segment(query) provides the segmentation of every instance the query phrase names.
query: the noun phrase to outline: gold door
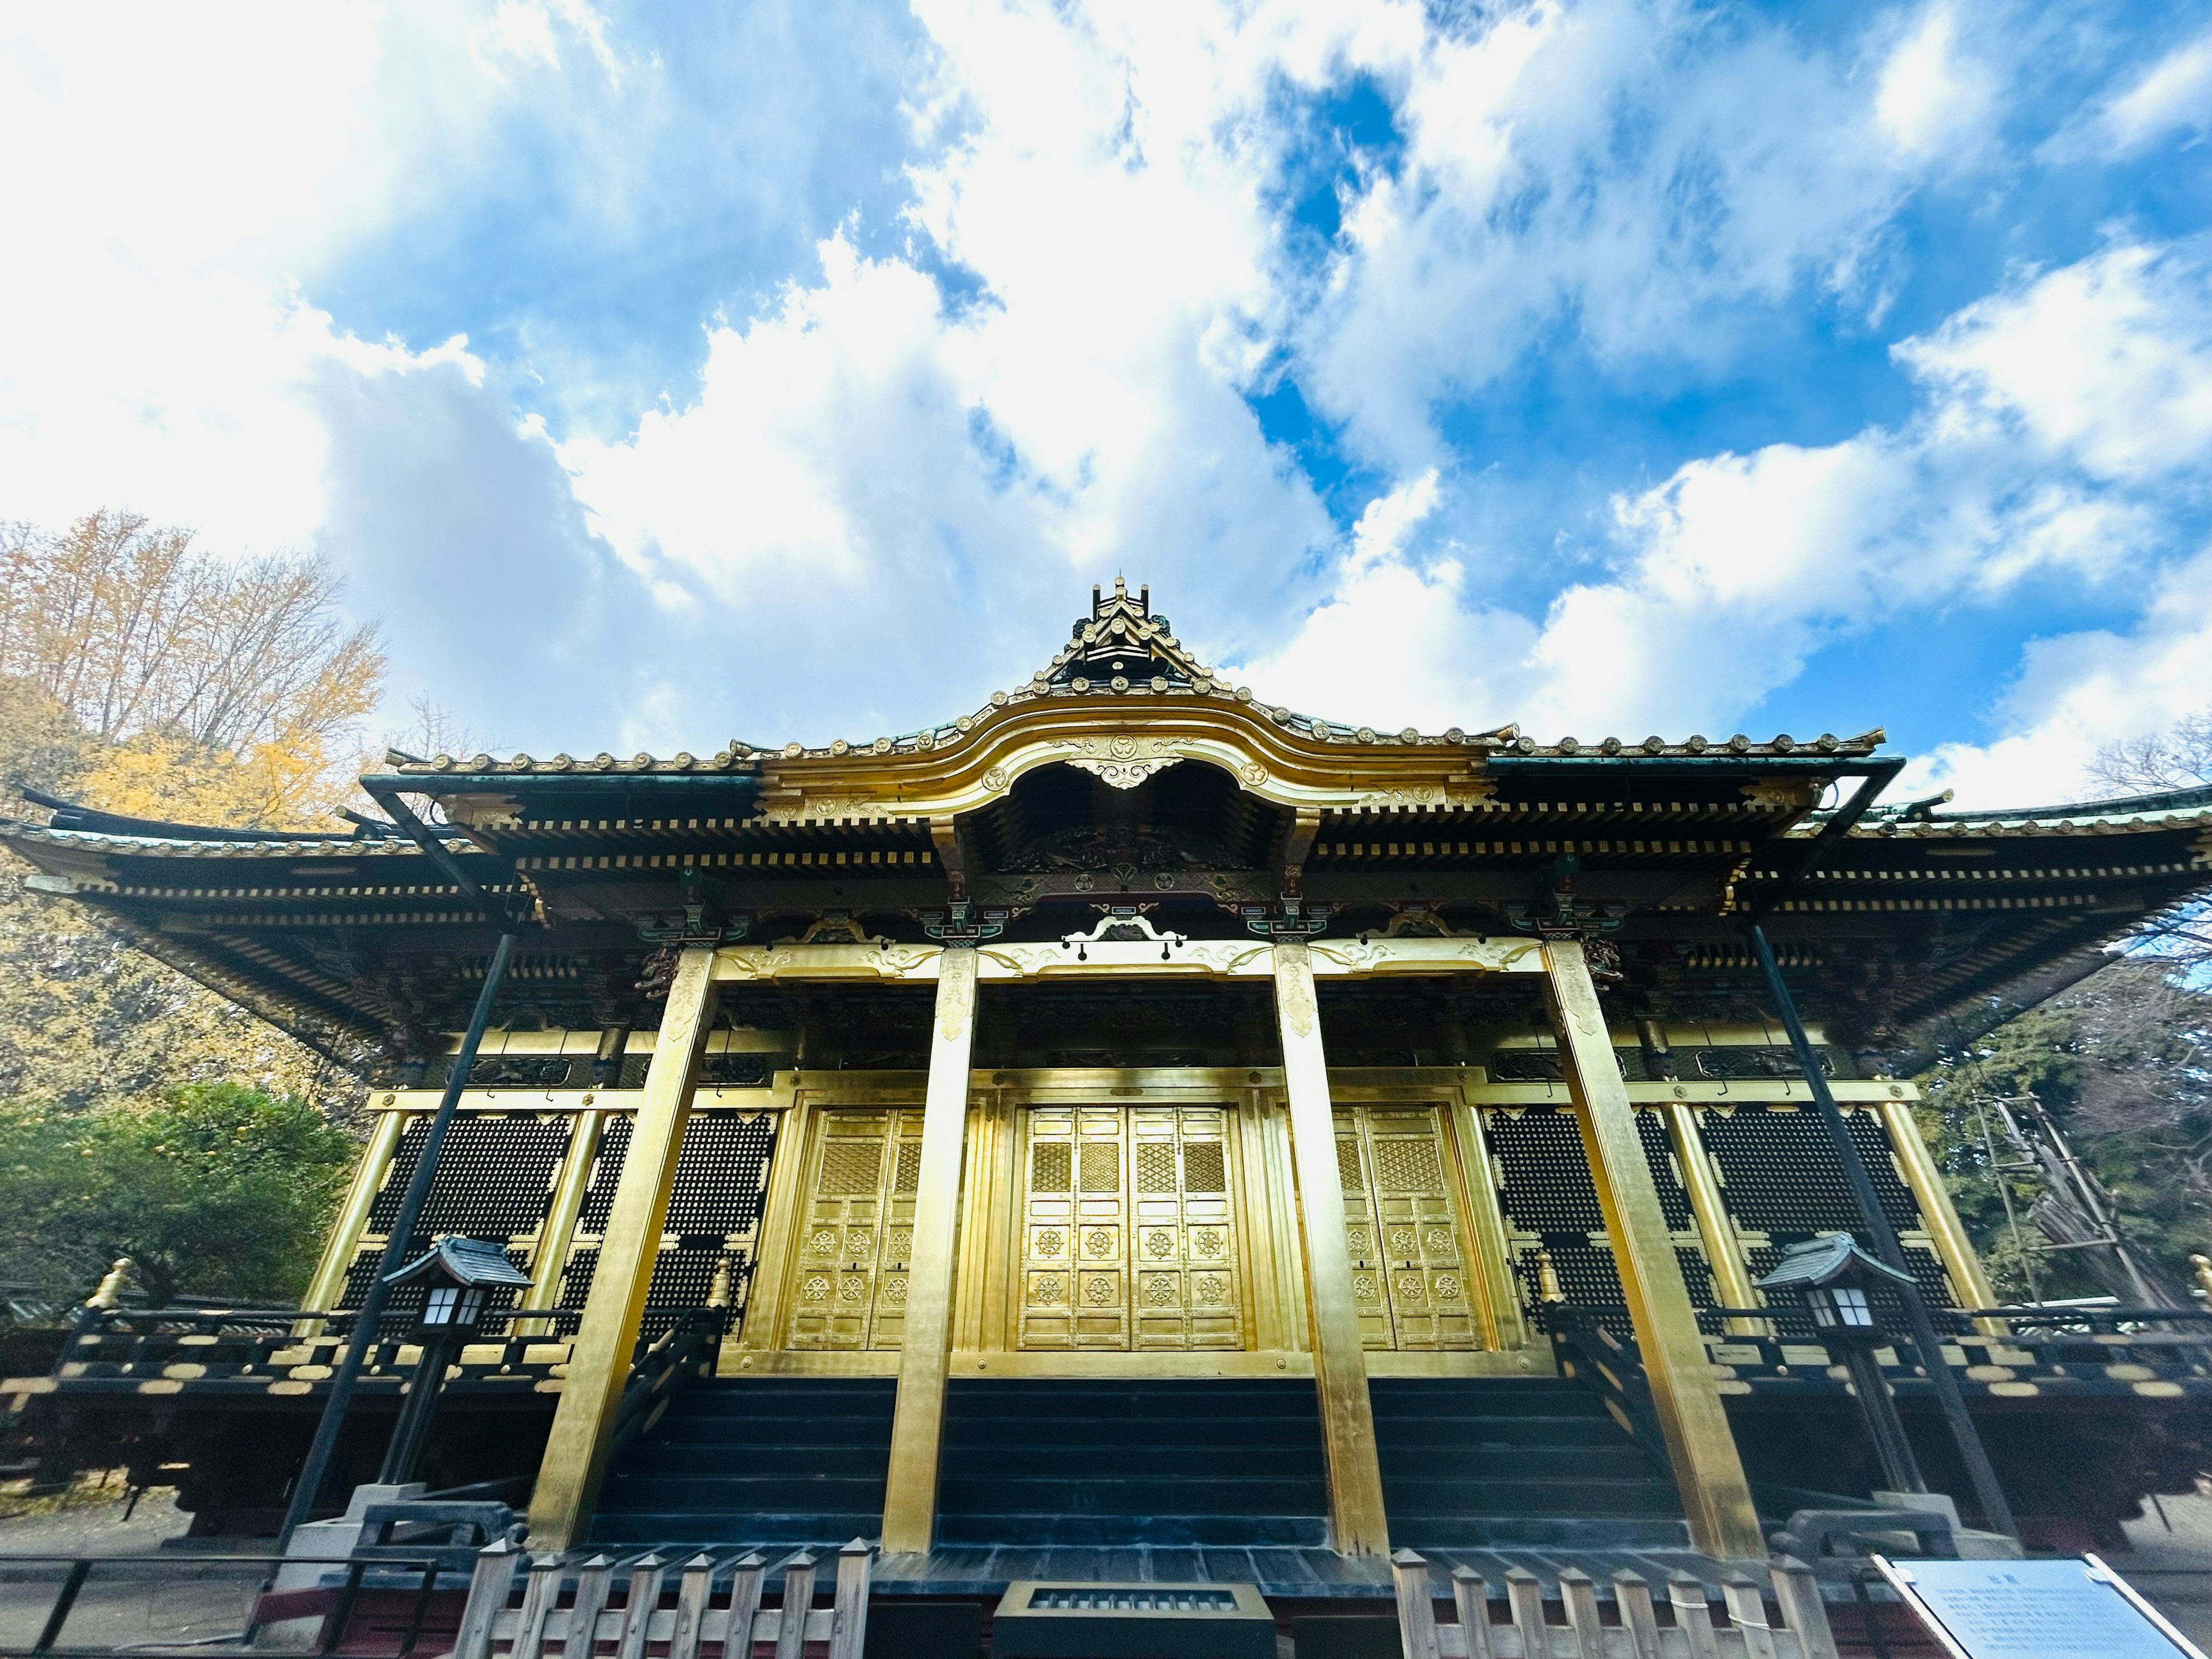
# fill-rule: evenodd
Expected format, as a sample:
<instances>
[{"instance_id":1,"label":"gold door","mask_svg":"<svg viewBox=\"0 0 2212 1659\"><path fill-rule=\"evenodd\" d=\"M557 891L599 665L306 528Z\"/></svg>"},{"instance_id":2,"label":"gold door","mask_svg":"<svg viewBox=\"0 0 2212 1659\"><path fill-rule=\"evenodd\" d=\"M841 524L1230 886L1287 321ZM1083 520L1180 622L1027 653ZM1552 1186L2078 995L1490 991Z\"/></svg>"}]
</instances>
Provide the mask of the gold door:
<instances>
[{"instance_id":1,"label":"gold door","mask_svg":"<svg viewBox=\"0 0 2212 1659\"><path fill-rule=\"evenodd\" d=\"M1226 1113L1220 1108L1039 1107L1024 1113L1018 1347L1031 1350L1148 1350L1243 1347L1243 1323Z\"/></svg>"},{"instance_id":2,"label":"gold door","mask_svg":"<svg viewBox=\"0 0 2212 1659\"><path fill-rule=\"evenodd\" d=\"M1452 1192L1450 1151L1441 1113L1435 1108L1370 1108L1337 1115L1338 1159L1346 1209L1355 1303L1366 1348L1405 1350L1473 1349L1481 1346L1472 1304L1463 1231Z\"/></svg>"},{"instance_id":3,"label":"gold door","mask_svg":"<svg viewBox=\"0 0 2212 1659\"><path fill-rule=\"evenodd\" d=\"M825 1111L817 1115L808 1167L807 1206L799 1238L789 1304L787 1346L793 1349L896 1349L902 1345L915 1195L918 1186L923 1113L917 1109L872 1111Z\"/></svg>"}]
</instances>

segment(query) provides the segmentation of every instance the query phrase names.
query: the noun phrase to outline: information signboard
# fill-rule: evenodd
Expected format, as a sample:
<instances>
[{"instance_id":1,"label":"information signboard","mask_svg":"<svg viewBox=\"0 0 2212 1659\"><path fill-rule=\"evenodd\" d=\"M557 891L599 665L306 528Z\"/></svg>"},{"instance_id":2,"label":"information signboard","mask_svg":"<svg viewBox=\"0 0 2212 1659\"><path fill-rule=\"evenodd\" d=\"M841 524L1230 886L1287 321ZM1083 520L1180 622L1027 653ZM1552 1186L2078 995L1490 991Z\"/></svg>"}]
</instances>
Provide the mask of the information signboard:
<instances>
[{"instance_id":1,"label":"information signboard","mask_svg":"<svg viewBox=\"0 0 2212 1659\"><path fill-rule=\"evenodd\" d=\"M2029 1560L1913 1560L1904 1563L1874 1557L1881 1571L1955 1659L2200 1659L2207 1657L2103 1562L2094 1555L2076 1559Z\"/></svg>"}]
</instances>

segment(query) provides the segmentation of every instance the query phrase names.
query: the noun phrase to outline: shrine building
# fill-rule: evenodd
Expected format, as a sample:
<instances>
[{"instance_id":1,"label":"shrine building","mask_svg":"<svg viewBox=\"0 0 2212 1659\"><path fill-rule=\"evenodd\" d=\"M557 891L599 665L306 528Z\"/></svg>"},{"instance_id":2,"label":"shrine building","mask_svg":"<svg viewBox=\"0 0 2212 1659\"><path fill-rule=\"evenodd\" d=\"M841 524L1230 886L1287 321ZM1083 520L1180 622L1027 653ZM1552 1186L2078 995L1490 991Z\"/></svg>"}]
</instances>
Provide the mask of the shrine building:
<instances>
[{"instance_id":1,"label":"shrine building","mask_svg":"<svg viewBox=\"0 0 2212 1659\"><path fill-rule=\"evenodd\" d=\"M489 971L507 964L408 1258L447 1236L494 1241L529 1281L461 1352L427 1455L430 1486L509 1492L537 1548L881 1542L879 1588L1014 1577L1009 1551L1241 1552L1200 1575L1331 1593L1394 1547L1764 1558L1765 1530L1822 1493L1860 1499L1881 1483L1838 1364L1796 1305L1766 1307L1754 1285L1794 1243L1865 1224L1745 924L1760 918L1827 1086L1943 1336L1942 1354L2030 1542L2105 1537L2146 1492L2185 1489L2204 1462L2212 1376L2197 1353L2057 1336L2002 1314L1915 1117L1938 1046L1966 1041L2093 971L2112 941L2212 884L2212 790L2015 812L1869 802L1899 766L1881 736L1611 738L1346 727L1220 679L1117 581L1041 671L946 722L905 734L639 757L393 756L362 785L400 823L301 835L148 823L56 801L48 823L0 825L40 891L88 908L149 954L371 1080L365 1152L301 1308L92 1317L52 1375L0 1381L0 1409L55 1459L112 1447L175 1485L206 1532L273 1528ZM399 1338L373 1351L322 1510L370 1476L410 1376ZM1930 1484L1977 1509L1903 1325L1882 1358Z\"/></svg>"}]
</instances>

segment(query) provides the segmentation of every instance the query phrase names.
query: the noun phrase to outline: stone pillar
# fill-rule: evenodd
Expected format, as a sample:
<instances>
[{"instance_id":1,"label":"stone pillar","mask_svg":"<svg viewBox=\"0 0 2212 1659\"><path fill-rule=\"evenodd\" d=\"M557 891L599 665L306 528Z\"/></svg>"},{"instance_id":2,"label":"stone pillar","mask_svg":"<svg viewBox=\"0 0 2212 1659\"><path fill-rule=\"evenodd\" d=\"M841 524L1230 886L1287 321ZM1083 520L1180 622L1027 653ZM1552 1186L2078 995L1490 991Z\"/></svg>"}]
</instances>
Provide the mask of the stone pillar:
<instances>
[{"instance_id":1,"label":"stone pillar","mask_svg":"<svg viewBox=\"0 0 2212 1659\"><path fill-rule=\"evenodd\" d=\"M615 1417L626 1384L665 1224L679 1153L716 999L711 948L684 950L671 987L578 1334L531 1504L529 1535L535 1548L557 1552L574 1547L583 1534L602 1478Z\"/></svg>"},{"instance_id":2,"label":"stone pillar","mask_svg":"<svg viewBox=\"0 0 2212 1659\"><path fill-rule=\"evenodd\" d=\"M1766 1547L1659 1200L1581 941L1555 939L1546 943L1546 980L1566 1078L1640 1354L1696 1548L1719 1558L1763 1559Z\"/></svg>"},{"instance_id":3,"label":"stone pillar","mask_svg":"<svg viewBox=\"0 0 2212 1659\"><path fill-rule=\"evenodd\" d=\"M909 1264L904 1330L887 1478L882 1546L886 1553L926 1553L932 1544L939 1476L939 1446L951 1349L953 1283L976 997L977 960L973 947L947 946L940 957Z\"/></svg>"},{"instance_id":4,"label":"stone pillar","mask_svg":"<svg viewBox=\"0 0 2212 1659\"><path fill-rule=\"evenodd\" d=\"M1329 1484L1333 1535L1337 1549L1347 1554L1387 1556L1387 1526L1362 1342L1353 1292L1331 1096L1309 946L1301 940L1273 946L1275 991L1306 1265L1316 1376Z\"/></svg>"}]
</instances>

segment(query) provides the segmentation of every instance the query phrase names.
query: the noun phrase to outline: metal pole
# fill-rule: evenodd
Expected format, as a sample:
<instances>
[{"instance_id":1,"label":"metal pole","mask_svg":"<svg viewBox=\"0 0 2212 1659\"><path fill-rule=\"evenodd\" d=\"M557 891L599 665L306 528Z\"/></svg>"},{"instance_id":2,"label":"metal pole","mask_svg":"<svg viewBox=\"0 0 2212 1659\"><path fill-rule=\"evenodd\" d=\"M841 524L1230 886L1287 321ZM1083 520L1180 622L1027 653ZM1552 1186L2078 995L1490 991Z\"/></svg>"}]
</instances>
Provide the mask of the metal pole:
<instances>
[{"instance_id":1,"label":"metal pole","mask_svg":"<svg viewBox=\"0 0 2212 1659\"><path fill-rule=\"evenodd\" d=\"M307 1520L325 1480L354 1389L389 1294L385 1276L404 1263L411 1237L427 1201L444 1139L455 1115L519 935L511 924L501 935L472 1015L439 1105L429 1123L419 1158L392 1227L380 1265L357 1312L351 1340L332 1382L317 1431L296 1481L276 1542L277 1554L285 1553L294 1532Z\"/></svg>"},{"instance_id":2,"label":"metal pole","mask_svg":"<svg viewBox=\"0 0 2212 1659\"><path fill-rule=\"evenodd\" d=\"M1850 1185L1876 1255L1891 1267L1908 1274L1911 1271L1828 1085L1825 1071L1814 1050L1761 925L1753 921L1747 927L1748 939ZM1916 1281L1899 1292L1910 1323L1912 1338L1986 1520L1994 1529L2018 1537L2017 1525L1949 1367L1944 1361L1940 1337Z\"/></svg>"}]
</instances>

